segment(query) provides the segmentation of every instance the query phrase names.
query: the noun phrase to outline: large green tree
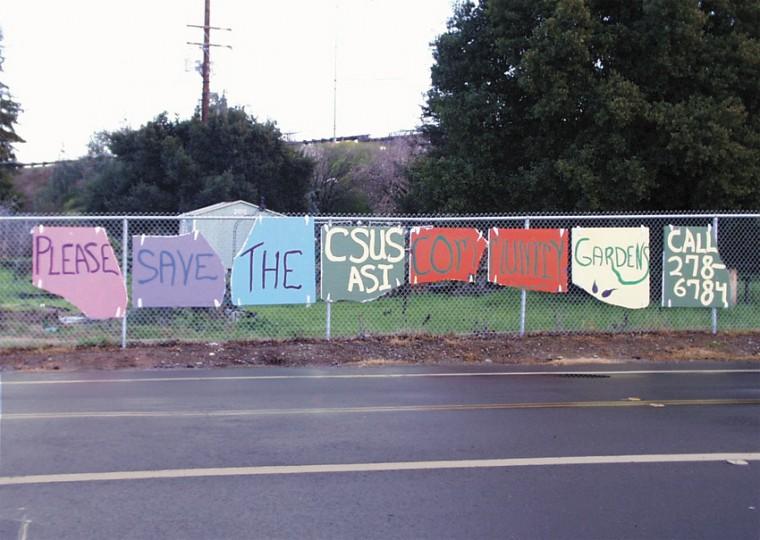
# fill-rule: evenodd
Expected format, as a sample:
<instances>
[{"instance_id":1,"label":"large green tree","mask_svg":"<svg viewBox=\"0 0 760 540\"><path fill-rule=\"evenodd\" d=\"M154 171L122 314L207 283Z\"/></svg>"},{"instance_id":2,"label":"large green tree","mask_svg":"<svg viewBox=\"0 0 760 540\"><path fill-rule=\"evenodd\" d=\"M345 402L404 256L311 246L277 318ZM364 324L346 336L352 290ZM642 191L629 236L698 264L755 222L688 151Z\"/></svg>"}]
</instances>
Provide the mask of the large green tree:
<instances>
[{"instance_id":1,"label":"large green tree","mask_svg":"<svg viewBox=\"0 0 760 540\"><path fill-rule=\"evenodd\" d=\"M11 176L14 169L13 165L16 160L13 145L24 140L14 131L20 109L19 104L12 98L8 86L0 80L0 204L7 206L14 206L17 201L17 195L12 187ZM3 73L3 63L4 59L2 42L3 36L0 30L0 73Z\"/></svg>"},{"instance_id":2,"label":"large green tree","mask_svg":"<svg viewBox=\"0 0 760 540\"><path fill-rule=\"evenodd\" d=\"M408 209L458 211L758 208L760 197L760 3L753 0L486 0L458 4L446 32L435 41L432 80L425 111L425 130L433 145L430 153L410 169L410 190L406 199Z\"/></svg>"},{"instance_id":3,"label":"large green tree","mask_svg":"<svg viewBox=\"0 0 760 540\"><path fill-rule=\"evenodd\" d=\"M189 120L171 120L163 113L139 129L126 129L106 134L106 148L111 157L85 189L83 205L86 210L94 212L181 212L223 201L242 199L279 211L305 211L312 161L288 148L275 124L258 122L242 109L229 107L222 101L212 107L207 123L202 123L198 115Z\"/></svg>"}]
</instances>

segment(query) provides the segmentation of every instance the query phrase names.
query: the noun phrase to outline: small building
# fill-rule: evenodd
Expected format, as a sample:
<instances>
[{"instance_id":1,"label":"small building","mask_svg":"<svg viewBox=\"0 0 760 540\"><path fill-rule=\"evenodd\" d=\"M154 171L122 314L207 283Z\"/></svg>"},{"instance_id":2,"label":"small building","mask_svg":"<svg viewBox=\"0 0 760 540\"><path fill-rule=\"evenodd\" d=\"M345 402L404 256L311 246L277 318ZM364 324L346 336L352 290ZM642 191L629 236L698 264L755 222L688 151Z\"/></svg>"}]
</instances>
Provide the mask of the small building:
<instances>
[{"instance_id":1,"label":"small building","mask_svg":"<svg viewBox=\"0 0 760 540\"><path fill-rule=\"evenodd\" d=\"M243 245L249 233L255 222L254 217L262 215L271 216L282 216L282 214L261 208L254 204L241 200L230 202L223 202L184 213L179 216L183 218L180 222L180 234L190 233L194 230L201 232L208 242L215 250L227 269L231 269L233 260L235 256ZM207 219L215 217L223 217L228 218L240 215L241 219ZM204 219L196 219L200 217Z\"/></svg>"}]
</instances>

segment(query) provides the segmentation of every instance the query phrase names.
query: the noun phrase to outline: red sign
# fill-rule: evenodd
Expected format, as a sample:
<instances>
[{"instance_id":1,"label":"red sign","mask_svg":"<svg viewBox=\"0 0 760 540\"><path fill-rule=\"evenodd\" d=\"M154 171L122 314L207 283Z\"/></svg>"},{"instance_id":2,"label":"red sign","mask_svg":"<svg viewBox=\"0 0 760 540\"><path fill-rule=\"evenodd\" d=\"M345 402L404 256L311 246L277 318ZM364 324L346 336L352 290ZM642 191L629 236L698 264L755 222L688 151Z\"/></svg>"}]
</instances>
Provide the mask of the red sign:
<instances>
[{"instance_id":1,"label":"red sign","mask_svg":"<svg viewBox=\"0 0 760 540\"><path fill-rule=\"evenodd\" d=\"M410 255L409 268L411 284L431 283L449 280L466 281L473 281L487 244L485 239L479 230L470 228L450 228L416 227L411 230L410 237Z\"/></svg>"},{"instance_id":2,"label":"red sign","mask_svg":"<svg viewBox=\"0 0 760 540\"><path fill-rule=\"evenodd\" d=\"M489 235L488 277L491 282L500 285L547 292L567 292L568 282L568 243L569 231L565 229L516 229L490 228Z\"/></svg>"}]
</instances>

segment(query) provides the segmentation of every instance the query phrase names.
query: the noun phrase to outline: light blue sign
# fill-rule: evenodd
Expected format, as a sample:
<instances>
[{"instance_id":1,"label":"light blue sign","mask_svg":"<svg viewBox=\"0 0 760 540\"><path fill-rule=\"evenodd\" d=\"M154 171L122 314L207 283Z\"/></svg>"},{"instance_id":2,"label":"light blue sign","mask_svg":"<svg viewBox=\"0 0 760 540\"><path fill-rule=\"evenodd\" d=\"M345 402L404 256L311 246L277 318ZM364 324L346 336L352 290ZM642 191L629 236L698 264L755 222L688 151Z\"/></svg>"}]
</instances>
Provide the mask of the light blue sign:
<instances>
[{"instance_id":1,"label":"light blue sign","mask_svg":"<svg viewBox=\"0 0 760 540\"><path fill-rule=\"evenodd\" d=\"M260 216L256 221L245 243L233 261L231 281L231 292L232 302L237 305L310 304L315 301L315 278L316 274L315 259L315 241L313 220L309 216L299 217L278 217Z\"/></svg>"}]
</instances>

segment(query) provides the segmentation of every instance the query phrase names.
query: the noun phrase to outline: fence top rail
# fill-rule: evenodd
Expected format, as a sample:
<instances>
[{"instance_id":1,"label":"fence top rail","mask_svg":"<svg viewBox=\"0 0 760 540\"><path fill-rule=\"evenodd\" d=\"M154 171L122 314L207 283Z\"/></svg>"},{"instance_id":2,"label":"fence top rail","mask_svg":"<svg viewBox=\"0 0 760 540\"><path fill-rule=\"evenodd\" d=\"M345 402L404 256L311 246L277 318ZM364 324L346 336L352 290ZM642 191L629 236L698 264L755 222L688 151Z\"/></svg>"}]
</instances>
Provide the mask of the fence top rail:
<instances>
[{"instance_id":1,"label":"fence top rail","mask_svg":"<svg viewBox=\"0 0 760 540\"><path fill-rule=\"evenodd\" d=\"M407 216L337 215L332 216L300 214L288 216L192 216L170 215L28 215L0 216L0 221L110 221L137 220L214 221L252 221L260 219L274 219L284 217L311 217L317 223L357 221L366 222L456 222L465 221L476 222L541 220L546 221L619 219L623 220L640 219L694 219L717 218L760 218L760 213L664 213L660 214L589 214L575 215L571 214L545 215L535 214L513 215Z\"/></svg>"}]
</instances>

